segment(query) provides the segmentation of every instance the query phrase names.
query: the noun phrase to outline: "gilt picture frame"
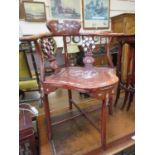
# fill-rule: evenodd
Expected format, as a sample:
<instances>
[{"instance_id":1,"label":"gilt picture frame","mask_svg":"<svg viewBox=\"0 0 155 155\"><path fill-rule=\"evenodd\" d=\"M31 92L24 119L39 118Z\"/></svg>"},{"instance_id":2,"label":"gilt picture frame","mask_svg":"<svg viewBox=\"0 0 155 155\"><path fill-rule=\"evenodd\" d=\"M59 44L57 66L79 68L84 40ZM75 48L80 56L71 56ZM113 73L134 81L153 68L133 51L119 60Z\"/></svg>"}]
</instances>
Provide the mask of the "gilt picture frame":
<instances>
[{"instance_id":1,"label":"gilt picture frame","mask_svg":"<svg viewBox=\"0 0 155 155\"><path fill-rule=\"evenodd\" d=\"M86 29L105 29L109 28L109 18L110 10L109 12L110 4L110 0L82 0L82 4L83 20L83 28Z\"/></svg>"},{"instance_id":2,"label":"gilt picture frame","mask_svg":"<svg viewBox=\"0 0 155 155\"><path fill-rule=\"evenodd\" d=\"M46 22L46 16L45 3L43 2L38 2L24 1L23 3L25 18L26 21L33 22Z\"/></svg>"}]
</instances>

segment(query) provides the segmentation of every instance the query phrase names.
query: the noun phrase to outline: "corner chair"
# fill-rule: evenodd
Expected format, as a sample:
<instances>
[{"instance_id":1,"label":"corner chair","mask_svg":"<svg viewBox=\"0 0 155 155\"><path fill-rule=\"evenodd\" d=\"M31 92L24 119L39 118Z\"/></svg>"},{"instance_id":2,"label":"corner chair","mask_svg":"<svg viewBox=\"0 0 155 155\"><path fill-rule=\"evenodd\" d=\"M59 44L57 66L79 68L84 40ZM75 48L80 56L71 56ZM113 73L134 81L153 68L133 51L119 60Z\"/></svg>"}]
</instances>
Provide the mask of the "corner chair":
<instances>
[{"instance_id":1,"label":"corner chair","mask_svg":"<svg viewBox=\"0 0 155 155\"><path fill-rule=\"evenodd\" d=\"M103 67L95 67L91 64L88 64L83 67L70 67L68 64L67 47L66 36L79 36L83 39L86 37L91 37L92 39L95 35L102 37L111 37L114 35L105 33L105 34L83 34L79 32L81 26L79 22L75 21L65 21L60 23L57 21L47 22L48 27L51 32L49 33L37 35L35 36L22 38L21 40L26 40L32 42L34 42L39 60L40 64L40 75L39 79L40 79L41 90L44 103L43 106L44 106L47 128L47 133L49 141L52 137L52 128L51 115L49 107L48 98L48 93L53 92L58 88L63 88L68 90L69 108L71 111L73 106L81 113L68 119L69 120L79 116L79 115L83 115L96 129L100 133L101 139L101 144L104 150L107 146L106 137L106 123L107 107L110 107L108 103L112 103L111 98L115 91L118 81L118 77L116 76L113 68ZM70 90L75 90L80 92L87 93L92 97L97 99L102 100L102 104L100 108L101 110L101 122L100 127L96 126L96 123L89 117L87 113L76 104L72 96L72 91ZM55 58L55 42L53 37L59 36L63 37L64 47L65 55L64 53L65 64L65 68L60 68ZM53 71L53 75L45 76L44 71L45 73L44 60L48 59L51 67ZM91 55L87 56L88 60L84 60L88 62L94 59L88 58ZM65 120L57 123L58 124L66 121ZM89 72L89 76L84 76ZM115 33L114 36L118 36ZM86 52L90 54L89 51Z\"/></svg>"}]
</instances>

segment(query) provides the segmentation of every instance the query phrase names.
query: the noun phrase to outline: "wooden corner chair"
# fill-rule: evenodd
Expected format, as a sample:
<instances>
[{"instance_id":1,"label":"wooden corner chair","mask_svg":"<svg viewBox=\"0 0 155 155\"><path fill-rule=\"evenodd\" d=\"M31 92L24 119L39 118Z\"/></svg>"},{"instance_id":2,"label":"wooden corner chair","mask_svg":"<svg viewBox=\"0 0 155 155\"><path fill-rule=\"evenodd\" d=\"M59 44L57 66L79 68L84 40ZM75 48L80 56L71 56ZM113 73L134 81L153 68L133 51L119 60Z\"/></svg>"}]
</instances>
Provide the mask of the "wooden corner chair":
<instances>
[{"instance_id":1,"label":"wooden corner chair","mask_svg":"<svg viewBox=\"0 0 155 155\"><path fill-rule=\"evenodd\" d=\"M85 78L86 68L84 67L71 67L67 64L68 60L67 53L67 46L66 37L70 35L78 35L83 37L86 36L90 36L89 34L83 35L79 34L80 24L76 21L72 21L61 23L57 22L49 22L47 23L49 30L50 28L51 33L39 35L31 37L24 38L23 40L28 40L34 42L38 56L40 64L40 81L41 89L44 103L45 117L46 115L47 130L48 138L51 139L52 137L52 128L51 115L49 107L48 98L48 94L55 91L58 88L63 88L68 90L69 107L70 111L74 106L80 113L82 115L97 129L101 136L101 143L104 149L107 147L106 140L106 110L109 105L109 99L111 103L111 97L113 94L117 85L118 79L113 70L113 69L105 67L93 67L94 72L95 70L95 75L89 78ZM70 90L75 90L81 92L87 93L94 98L102 100L102 106L100 107L101 111L101 128L97 127L93 120L89 117L87 113L76 104L72 96L72 91ZM56 60L54 55L56 50L55 42L52 36L59 36L63 37L65 55L64 53L65 64L65 68L60 68ZM46 77L45 72L44 62L47 58L54 73ZM77 115L67 120L69 120L79 116L80 115ZM64 122L64 121L56 123L58 124Z\"/></svg>"}]
</instances>

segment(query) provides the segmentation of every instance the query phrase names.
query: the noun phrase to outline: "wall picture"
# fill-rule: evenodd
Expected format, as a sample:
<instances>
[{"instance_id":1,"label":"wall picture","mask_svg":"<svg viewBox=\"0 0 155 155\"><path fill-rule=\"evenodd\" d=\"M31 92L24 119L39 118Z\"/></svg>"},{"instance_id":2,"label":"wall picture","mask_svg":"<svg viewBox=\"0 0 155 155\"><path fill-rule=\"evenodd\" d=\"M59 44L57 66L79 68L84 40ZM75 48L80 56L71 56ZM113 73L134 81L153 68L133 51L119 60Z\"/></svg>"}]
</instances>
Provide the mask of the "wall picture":
<instances>
[{"instance_id":1,"label":"wall picture","mask_svg":"<svg viewBox=\"0 0 155 155\"><path fill-rule=\"evenodd\" d=\"M109 0L83 0L82 2L83 10L82 8L83 14L83 23L84 29L97 29L108 28L109 26L109 2L110 4Z\"/></svg>"},{"instance_id":2,"label":"wall picture","mask_svg":"<svg viewBox=\"0 0 155 155\"><path fill-rule=\"evenodd\" d=\"M57 19L80 19L81 9L81 0L51 0L51 14L52 18Z\"/></svg>"},{"instance_id":3,"label":"wall picture","mask_svg":"<svg viewBox=\"0 0 155 155\"><path fill-rule=\"evenodd\" d=\"M46 14L45 7L45 3L41 2L32 2L27 1L23 2L23 3L25 15L25 19L26 21L35 22L45 22L46 20Z\"/></svg>"}]
</instances>

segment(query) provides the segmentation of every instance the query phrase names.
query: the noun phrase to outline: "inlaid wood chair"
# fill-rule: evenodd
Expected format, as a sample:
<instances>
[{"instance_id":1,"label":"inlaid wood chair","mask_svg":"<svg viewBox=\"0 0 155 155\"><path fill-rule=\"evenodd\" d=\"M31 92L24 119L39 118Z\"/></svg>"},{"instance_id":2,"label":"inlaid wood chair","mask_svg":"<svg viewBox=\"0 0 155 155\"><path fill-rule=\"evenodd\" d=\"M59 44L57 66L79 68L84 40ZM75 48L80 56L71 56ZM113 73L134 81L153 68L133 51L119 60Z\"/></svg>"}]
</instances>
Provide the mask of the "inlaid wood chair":
<instances>
[{"instance_id":1,"label":"inlaid wood chair","mask_svg":"<svg viewBox=\"0 0 155 155\"><path fill-rule=\"evenodd\" d=\"M101 143L104 149L105 149L107 145L106 140L106 121L107 113L106 115L107 108L109 104L109 101L114 92L118 82L118 79L113 69L106 67L93 67L92 65L93 59L91 53L91 51L87 51L87 56L84 60L85 64L85 67L70 67L67 63L67 48L66 37L72 35L80 35L79 31L81 26L79 22L75 21L68 21L63 23L55 22L48 22L51 33L38 35L37 36L29 37L21 39L22 40L26 40L34 42L38 56L40 64L40 82L42 94L44 102L44 107L46 119L47 127L48 138L51 139L52 137L52 129L51 124L54 125L51 121L51 115L48 100L48 94L55 91L58 88L68 89L69 109L72 109L74 105L80 113L67 120L72 119L79 116L79 115L83 115L99 132L101 136ZM100 129L95 123L88 115L84 110L79 107L74 100L72 96L72 91L70 90L75 90L80 92L87 93L92 97L97 99L102 100L102 104L100 108L101 110L101 120ZM60 68L55 58L55 52L56 48L55 43L53 36L59 36L63 37L65 55L64 53L65 65L67 65L63 68ZM45 68L44 62L47 58L50 63L53 72L50 76L45 76ZM66 120L55 123L55 125L66 121ZM85 36L90 37L87 33Z\"/></svg>"}]
</instances>

